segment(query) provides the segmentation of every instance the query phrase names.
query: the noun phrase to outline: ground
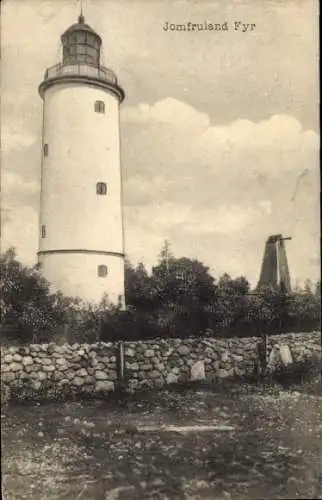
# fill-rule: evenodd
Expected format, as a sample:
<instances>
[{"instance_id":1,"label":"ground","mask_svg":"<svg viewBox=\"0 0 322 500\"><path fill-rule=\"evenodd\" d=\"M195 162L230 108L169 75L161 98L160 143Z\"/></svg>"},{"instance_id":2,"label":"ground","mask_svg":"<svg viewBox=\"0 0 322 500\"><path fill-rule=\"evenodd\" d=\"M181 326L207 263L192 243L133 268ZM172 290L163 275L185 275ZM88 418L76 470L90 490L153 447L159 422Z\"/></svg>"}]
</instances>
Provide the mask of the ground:
<instances>
[{"instance_id":1,"label":"ground","mask_svg":"<svg viewBox=\"0 0 322 500\"><path fill-rule=\"evenodd\" d=\"M45 404L22 404L2 408L2 487L4 500L30 499L35 500L177 500L254 500L267 499L322 498L322 396L290 391L272 392L262 388L228 385L217 389L194 388L128 396L121 400L77 402Z\"/></svg>"}]
</instances>

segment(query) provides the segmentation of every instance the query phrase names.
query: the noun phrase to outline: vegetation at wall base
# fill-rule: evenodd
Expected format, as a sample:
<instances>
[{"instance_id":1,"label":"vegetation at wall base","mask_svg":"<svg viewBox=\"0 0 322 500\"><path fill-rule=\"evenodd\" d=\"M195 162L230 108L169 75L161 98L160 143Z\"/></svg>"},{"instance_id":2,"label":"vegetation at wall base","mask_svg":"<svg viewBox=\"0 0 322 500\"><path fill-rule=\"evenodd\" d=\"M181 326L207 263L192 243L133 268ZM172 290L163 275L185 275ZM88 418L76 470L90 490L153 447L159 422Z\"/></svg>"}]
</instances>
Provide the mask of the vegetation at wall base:
<instances>
[{"instance_id":1,"label":"vegetation at wall base","mask_svg":"<svg viewBox=\"0 0 322 500\"><path fill-rule=\"evenodd\" d=\"M296 386L308 389L318 389L322 396L322 359L320 355L300 362L294 362L276 369L272 375L272 380L283 386L284 388L288 388Z\"/></svg>"},{"instance_id":2,"label":"vegetation at wall base","mask_svg":"<svg viewBox=\"0 0 322 500\"><path fill-rule=\"evenodd\" d=\"M272 289L253 290L245 277L231 278L227 273L217 279L210 274L209 269L198 260L173 257L167 243L161 252L159 261L149 274L142 263L134 266L126 260L125 274L126 310L111 305L106 297L99 305L88 304L76 298L65 297L60 293L51 293L50 288L37 266L28 267L19 262L13 249L9 249L1 255L0 266L1 277L0 288L1 312L1 343L19 343L66 342L91 343L99 341L143 340L161 338L176 338L209 337L219 338L273 335L278 333L319 331L321 326L321 291L320 282L314 284L308 281L302 289L296 289L291 295Z\"/></svg>"}]
</instances>

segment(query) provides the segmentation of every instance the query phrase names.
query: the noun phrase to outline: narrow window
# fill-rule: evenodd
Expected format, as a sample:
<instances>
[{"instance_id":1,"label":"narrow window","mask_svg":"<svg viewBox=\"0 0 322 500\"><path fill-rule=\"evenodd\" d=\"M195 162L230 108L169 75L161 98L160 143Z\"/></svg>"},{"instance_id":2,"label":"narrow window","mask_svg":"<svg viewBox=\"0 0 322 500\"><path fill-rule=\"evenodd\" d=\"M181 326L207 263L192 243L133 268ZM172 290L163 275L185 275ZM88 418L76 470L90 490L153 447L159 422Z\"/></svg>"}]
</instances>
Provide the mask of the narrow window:
<instances>
[{"instance_id":1,"label":"narrow window","mask_svg":"<svg viewBox=\"0 0 322 500\"><path fill-rule=\"evenodd\" d=\"M106 183L100 182L99 181L96 185L96 194L99 195L106 195L107 193L107 187Z\"/></svg>"},{"instance_id":2,"label":"narrow window","mask_svg":"<svg viewBox=\"0 0 322 500\"><path fill-rule=\"evenodd\" d=\"M41 228L41 237L44 238L46 237L46 225L42 225Z\"/></svg>"},{"instance_id":3,"label":"narrow window","mask_svg":"<svg viewBox=\"0 0 322 500\"><path fill-rule=\"evenodd\" d=\"M101 277L106 277L108 273L108 270L106 265L99 265L98 268L98 276Z\"/></svg>"},{"instance_id":4,"label":"narrow window","mask_svg":"<svg viewBox=\"0 0 322 500\"><path fill-rule=\"evenodd\" d=\"M49 144L44 144L43 149L43 153L44 157L47 157L48 155L48 150L49 152L48 145Z\"/></svg>"},{"instance_id":5,"label":"narrow window","mask_svg":"<svg viewBox=\"0 0 322 500\"><path fill-rule=\"evenodd\" d=\"M123 295L119 295L118 298L118 307L120 308L124 307L125 303L124 301L124 297Z\"/></svg>"},{"instance_id":6,"label":"narrow window","mask_svg":"<svg viewBox=\"0 0 322 500\"><path fill-rule=\"evenodd\" d=\"M105 103L102 101L95 101L95 112L100 113L105 113Z\"/></svg>"}]
</instances>

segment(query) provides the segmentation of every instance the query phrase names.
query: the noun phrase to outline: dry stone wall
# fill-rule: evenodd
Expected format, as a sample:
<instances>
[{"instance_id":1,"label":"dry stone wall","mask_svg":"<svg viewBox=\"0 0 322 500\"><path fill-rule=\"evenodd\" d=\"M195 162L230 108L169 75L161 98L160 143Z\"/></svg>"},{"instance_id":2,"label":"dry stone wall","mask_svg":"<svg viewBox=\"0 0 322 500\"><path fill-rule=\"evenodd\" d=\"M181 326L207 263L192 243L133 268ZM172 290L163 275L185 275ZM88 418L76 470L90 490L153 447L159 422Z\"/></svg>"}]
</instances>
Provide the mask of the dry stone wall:
<instances>
[{"instance_id":1,"label":"dry stone wall","mask_svg":"<svg viewBox=\"0 0 322 500\"><path fill-rule=\"evenodd\" d=\"M258 356L257 345L259 341L258 337L248 338L211 339L200 338L182 340L178 339L168 339L156 341L134 342L126 342L124 353L126 382L131 390L148 387L158 387L172 383L185 382L192 380L206 380L210 382L231 377L244 377L252 374ZM288 334L270 337L268 341L267 361L273 348L275 354L271 369L275 369L279 362L279 351L282 346L288 346L292 361L297 362L317 356L321 357L321 335L318 331L310 334Z\"/></svg>"},{"instance_id":2,"label":"dry stone wall","mask_svg":"<svg viewBox=\"0 0 322 500\"><path fill-rule=\"evenodd\" d=\"M10 347L2 352L1 361L1 383L11 387L29 389L33 391L39 391L45 387L51 390L64 391L79 392L88 394L114 391L117 378L116 363L116 346L110 343L89 344L65 344L60 346L53 344L32 344L26 347Z\"/></svg>"},{"instance_id":3,"label":"dry stone wall","mask_svg":"<svg viewBox=\"0 0 322 500\"><path fill-rule=\"evenodd\" d=\"M282 334L270 337L268 337L268 350L270 351L273 347L277 348L283 345L288 345L290 349L292 356L294 362L302 361L311 357L313 353L321 353L321 332L314 332L309 334L305 333L295 334L294 333Z\"/></svg>"},{"instance_id":4,"label":"dry stone wall","mask_svg":"<svg viewBox=\"0 0 322 500\"><path fill-rule=\"evenodd\" d=\"M131 390L144 387L156 387L168 384L200 379L206 379L210 381L220 378L224 378L251 373L256 357L256 339L242 339L217 340L213 339L188 339L184 340L174 339L155 341L147 341L139 343L125 343L124 357L125 361L125 377Z\"/></svg>"},{"instance_id":5,"label":"dry stone wall","mask_svg":"<svg viewBox=\"0 0 322 500\"><path fill-rule=\"evenodd\" d=\"M257 351L258 338L237 338L223 339L195 338L193 339L164 339L136 342L124 342L123 347L123 357L124 375L123 386L131 392L143 388L153 388L193 380L205 380L211 383L223 379L237 376L242 377L252 374L258 356ZM60 346L55 344L32 345L21 347L2 348L1 365L1 384L10 389L29 389L34 392L40 392L46 389L57 393L66 392L95 395L105 394L115 390L118 382L118 371L117 367L120 351L118 343L101 343L93 344L65 344ZM291 360L297 362L314 357L321 357L321 335L318 331L308 334L286 334L268 338L268 354L275 352L273 368L276 368L279 350L287 346Z\"/></svg>"},{"instance_id":6,"label":"dry stone wall","mask_svg":"<svg viewBox=\"0 0 322 500\"><path fill-rule=\"evenodd\" d=\"M268 361L272 370L273 370L280 364L280 354L283 348L288 347L290 352L291 361L296 363L299 362L306 361L314 357L322 360L321 351L321 332L314 332L310 334L295 334L291 333L270 337L268 339Z\"/></svg>"}]
</instances>

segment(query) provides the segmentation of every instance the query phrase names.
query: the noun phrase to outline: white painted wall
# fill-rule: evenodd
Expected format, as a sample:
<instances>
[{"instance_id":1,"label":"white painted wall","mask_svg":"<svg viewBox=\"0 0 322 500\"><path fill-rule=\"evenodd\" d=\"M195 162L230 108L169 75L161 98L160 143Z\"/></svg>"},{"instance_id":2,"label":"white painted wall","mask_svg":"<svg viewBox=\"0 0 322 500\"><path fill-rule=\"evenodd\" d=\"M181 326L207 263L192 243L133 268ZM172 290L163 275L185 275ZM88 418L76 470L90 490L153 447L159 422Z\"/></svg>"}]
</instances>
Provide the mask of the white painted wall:
<instances>
[{"instance_id":1,"label":"white painted wall","mask_svg":"<svg viewBox=\"0 0 322 500\"><path fill-rule=\"evenodd\" d=\"M45 92L44 103L43 143L48 145L48 156L43 158L42 168L39 251L77 249L124 253L123 242L119 124L119 103L117 98L106 90L82 84L67 83L55 85ZM86 300L97 301L104 292L116 298L120 295L124 296L124 276L123 259L119 257L93 254L72 254L48 254L39 256L43 274L57 288L67 295L78 295ZM109 266L109 275L106 279L97 276L97 267L101 263ZM96 194L96 182L105 182L107 186L107 196ZM97 99L105 102L105 114L96 113L93 108ZM46 238L41 237L41 225L46 225Z\"/></svg>"},{"instance_id":2,"label":"white painted wall","mask_svg":"<svg viewBox=\"0 0 322 500\"><path fill-rule=\"evenodd\" d=\"M52 290L62 290L65 295L70 296L77 296L87 301L98 303L104 294L107 294L110 301L117 304L120 294L124 301L124 263L123 258L111 256L92 254L45 254L41 256L42 271L44 275L52 285ZM98 265L106 265L108 268L108 277L98 277L97 272Z\"/></svg>"}]
</instances>

